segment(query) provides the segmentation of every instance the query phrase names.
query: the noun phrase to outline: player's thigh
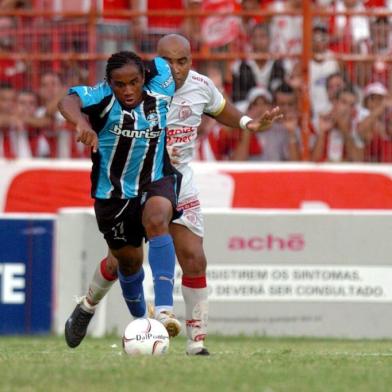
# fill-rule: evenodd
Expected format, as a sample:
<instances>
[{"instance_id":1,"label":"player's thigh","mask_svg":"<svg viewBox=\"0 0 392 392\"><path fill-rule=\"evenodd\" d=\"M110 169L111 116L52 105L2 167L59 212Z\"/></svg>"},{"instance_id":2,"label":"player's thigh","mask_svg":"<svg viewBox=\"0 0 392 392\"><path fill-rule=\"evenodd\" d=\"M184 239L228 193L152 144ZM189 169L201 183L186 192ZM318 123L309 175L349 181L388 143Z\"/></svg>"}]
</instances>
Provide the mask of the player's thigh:
<instances>
[{"instance_id":1,"label":"player's thigh","mask_svg":"<svg viewBox=\"0 0 392 392\"><path fill-rule=\"evenodd\" d=\"M159 226L164 225L167 227L172 217L172 205L170 201L166 198L162 196L151 196L146 202L143 209L142 220L143 225L146 229L150 226Z\"/></svg>"},{"instance_id":2,"label":"player's thigh","mask_svg":"<svg viewBox=\"0 0 392 392\"><path fill-rule=\"evenodd\" d=\"M176 210L177 204L177 200L176 181L175 176L166 176L148 185L145 191L145 200L143 204L143 209L142 222L148 237L162 234L168 232L168 226L171 220L177 218L182 214Z\"/></svg>"},{"instance_id":3,"label":"player's thigh","mask_svg":"<svg viewBox=\"0 0 392 392\"><path fill-rule=\"evenodd\" d=\"M170 226L170 232L173 238L177 258L184 274L188 276L199 276L205 274L206 266L207 263L203 247L203 238L195 234L188 228L182 224L172 223Z\"/></svg>"}]
</instances>

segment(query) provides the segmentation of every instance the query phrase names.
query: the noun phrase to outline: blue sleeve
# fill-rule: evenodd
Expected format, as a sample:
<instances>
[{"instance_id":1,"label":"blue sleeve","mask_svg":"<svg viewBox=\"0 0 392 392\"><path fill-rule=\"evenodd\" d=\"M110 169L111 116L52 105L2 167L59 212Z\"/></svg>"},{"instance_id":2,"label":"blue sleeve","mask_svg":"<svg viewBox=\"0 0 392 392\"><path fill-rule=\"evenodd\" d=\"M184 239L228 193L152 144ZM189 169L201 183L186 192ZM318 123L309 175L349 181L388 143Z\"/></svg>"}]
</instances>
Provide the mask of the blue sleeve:
<instances>
[{"instance_id":1,"label":"blue sleeve","mask_svg":"<svg viewBox=\"0 0 392 392\"><path fill-rule=\"evenodd\" d=\"M76 86L72 87L68 90L68 94L77 94L82 102L82 108L84 108L95 105L99 104L104 98L112 94L112 90L106 82L102 82L92 87L90 86Z\"/></svg>"},{"instance_id":2,"label":"blue sleeve","mask_svg":"<svg viewBox=\"0 0 392 392\"><path fill-rule=\"evenodd\" d=\"M152 91L161 94L168 96L173 97L175 90L175 83L171 72L170 67L166 60L160 57L153 58L152 64L156 70L156 74L147 82L146 87Z\"/></svg>"}]
</instances>

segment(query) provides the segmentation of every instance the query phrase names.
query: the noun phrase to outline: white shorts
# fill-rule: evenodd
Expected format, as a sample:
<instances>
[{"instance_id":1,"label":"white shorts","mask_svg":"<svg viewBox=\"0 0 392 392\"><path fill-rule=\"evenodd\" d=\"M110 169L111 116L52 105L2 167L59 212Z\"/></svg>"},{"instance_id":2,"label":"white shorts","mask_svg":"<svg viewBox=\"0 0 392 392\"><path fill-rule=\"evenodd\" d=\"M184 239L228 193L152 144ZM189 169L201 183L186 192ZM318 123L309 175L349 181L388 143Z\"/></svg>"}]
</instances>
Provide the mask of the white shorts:
<instances>
[{"instance_id":1,"label":"white shorts","mask_svg":"<svg viewBox=\"0 0 392 392\"><path fill-rule=\"evenodd\" d=\"M173 221L173 223L184 225L195 234L200 237L204 237L204 223L199 198L198 199L199 192L195 184L194 179L193 170L187 165L179 169L183 176L182 180L177 209L183 210L183 214L180 218Z\"/></svg>"}]
</instances>

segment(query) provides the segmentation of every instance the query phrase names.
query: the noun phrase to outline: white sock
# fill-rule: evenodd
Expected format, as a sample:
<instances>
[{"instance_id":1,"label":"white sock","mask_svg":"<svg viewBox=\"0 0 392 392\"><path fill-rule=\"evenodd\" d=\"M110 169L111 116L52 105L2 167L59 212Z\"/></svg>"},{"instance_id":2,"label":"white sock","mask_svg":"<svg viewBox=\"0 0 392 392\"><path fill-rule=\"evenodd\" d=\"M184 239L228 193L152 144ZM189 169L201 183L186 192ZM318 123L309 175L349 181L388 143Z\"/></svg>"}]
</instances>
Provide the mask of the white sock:
<instances>
[{"instance_id":1,"label":"white sock","mask_svg":"<svg viewBox=\"0 0 392 392\"><path fill-rule=\"evenodd\" d=\"M188 352L196 350L199 351L203 346L204 340L207 334L208 312L208 290L205 283L205 276L193 278L183 277L182 284L182 292L185 304L186 329L188 340L187 347L188 345Z\"/></svg>"},{"instance_id":2,"label":"white sock","mask_svg":"<svg viewBox=\"0 0 392 392\"><path fill-rule=\"evenodd\" d=\"M106 258L99 263L96 269L92 279L89 286L88 292L86 298L90 306L96 306L107 293L116 281L117 277L106 272Z\"/></svg>"},{"instance_id":3,"label":"white sock","mask_svg":"<svg viewBox=\"0 0 392 392\"><path fill-rule=\"evenodd\" d=\"M90 313L94 313L97 305L90 305L87 300L84 296L80 304L82 309L87 312Z\"/></svg>"}]
</instances>

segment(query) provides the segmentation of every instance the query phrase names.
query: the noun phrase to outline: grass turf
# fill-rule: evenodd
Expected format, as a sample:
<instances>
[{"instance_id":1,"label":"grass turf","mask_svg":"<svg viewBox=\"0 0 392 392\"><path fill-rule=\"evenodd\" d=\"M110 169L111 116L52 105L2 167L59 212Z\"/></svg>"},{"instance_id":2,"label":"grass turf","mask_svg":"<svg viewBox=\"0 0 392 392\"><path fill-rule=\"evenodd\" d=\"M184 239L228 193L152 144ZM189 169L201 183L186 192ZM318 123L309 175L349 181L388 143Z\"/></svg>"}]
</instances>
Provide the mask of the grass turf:
<instances>
[{"instance_id":1,"label":"grass turf","mask_svg":"<svg viewBox=\"0 0 392 392\"><path fill-rule=\"evenodd\" d=\"M0 337L0 391L83 391L126 391L145 392L228 391L287 392L348 391L363 392L392 391L392 341L358 341L315 339L279 339L256 337L224 337L210 336L207 345L212 354L210 357L189 357L184 354L185 341L182 337L171 340L170 353L161 357L129 357L122 353L121 342L117 336L100 339L87 338L76 350L67 348L62 337Z\"/></svg>"}]
</instances>

